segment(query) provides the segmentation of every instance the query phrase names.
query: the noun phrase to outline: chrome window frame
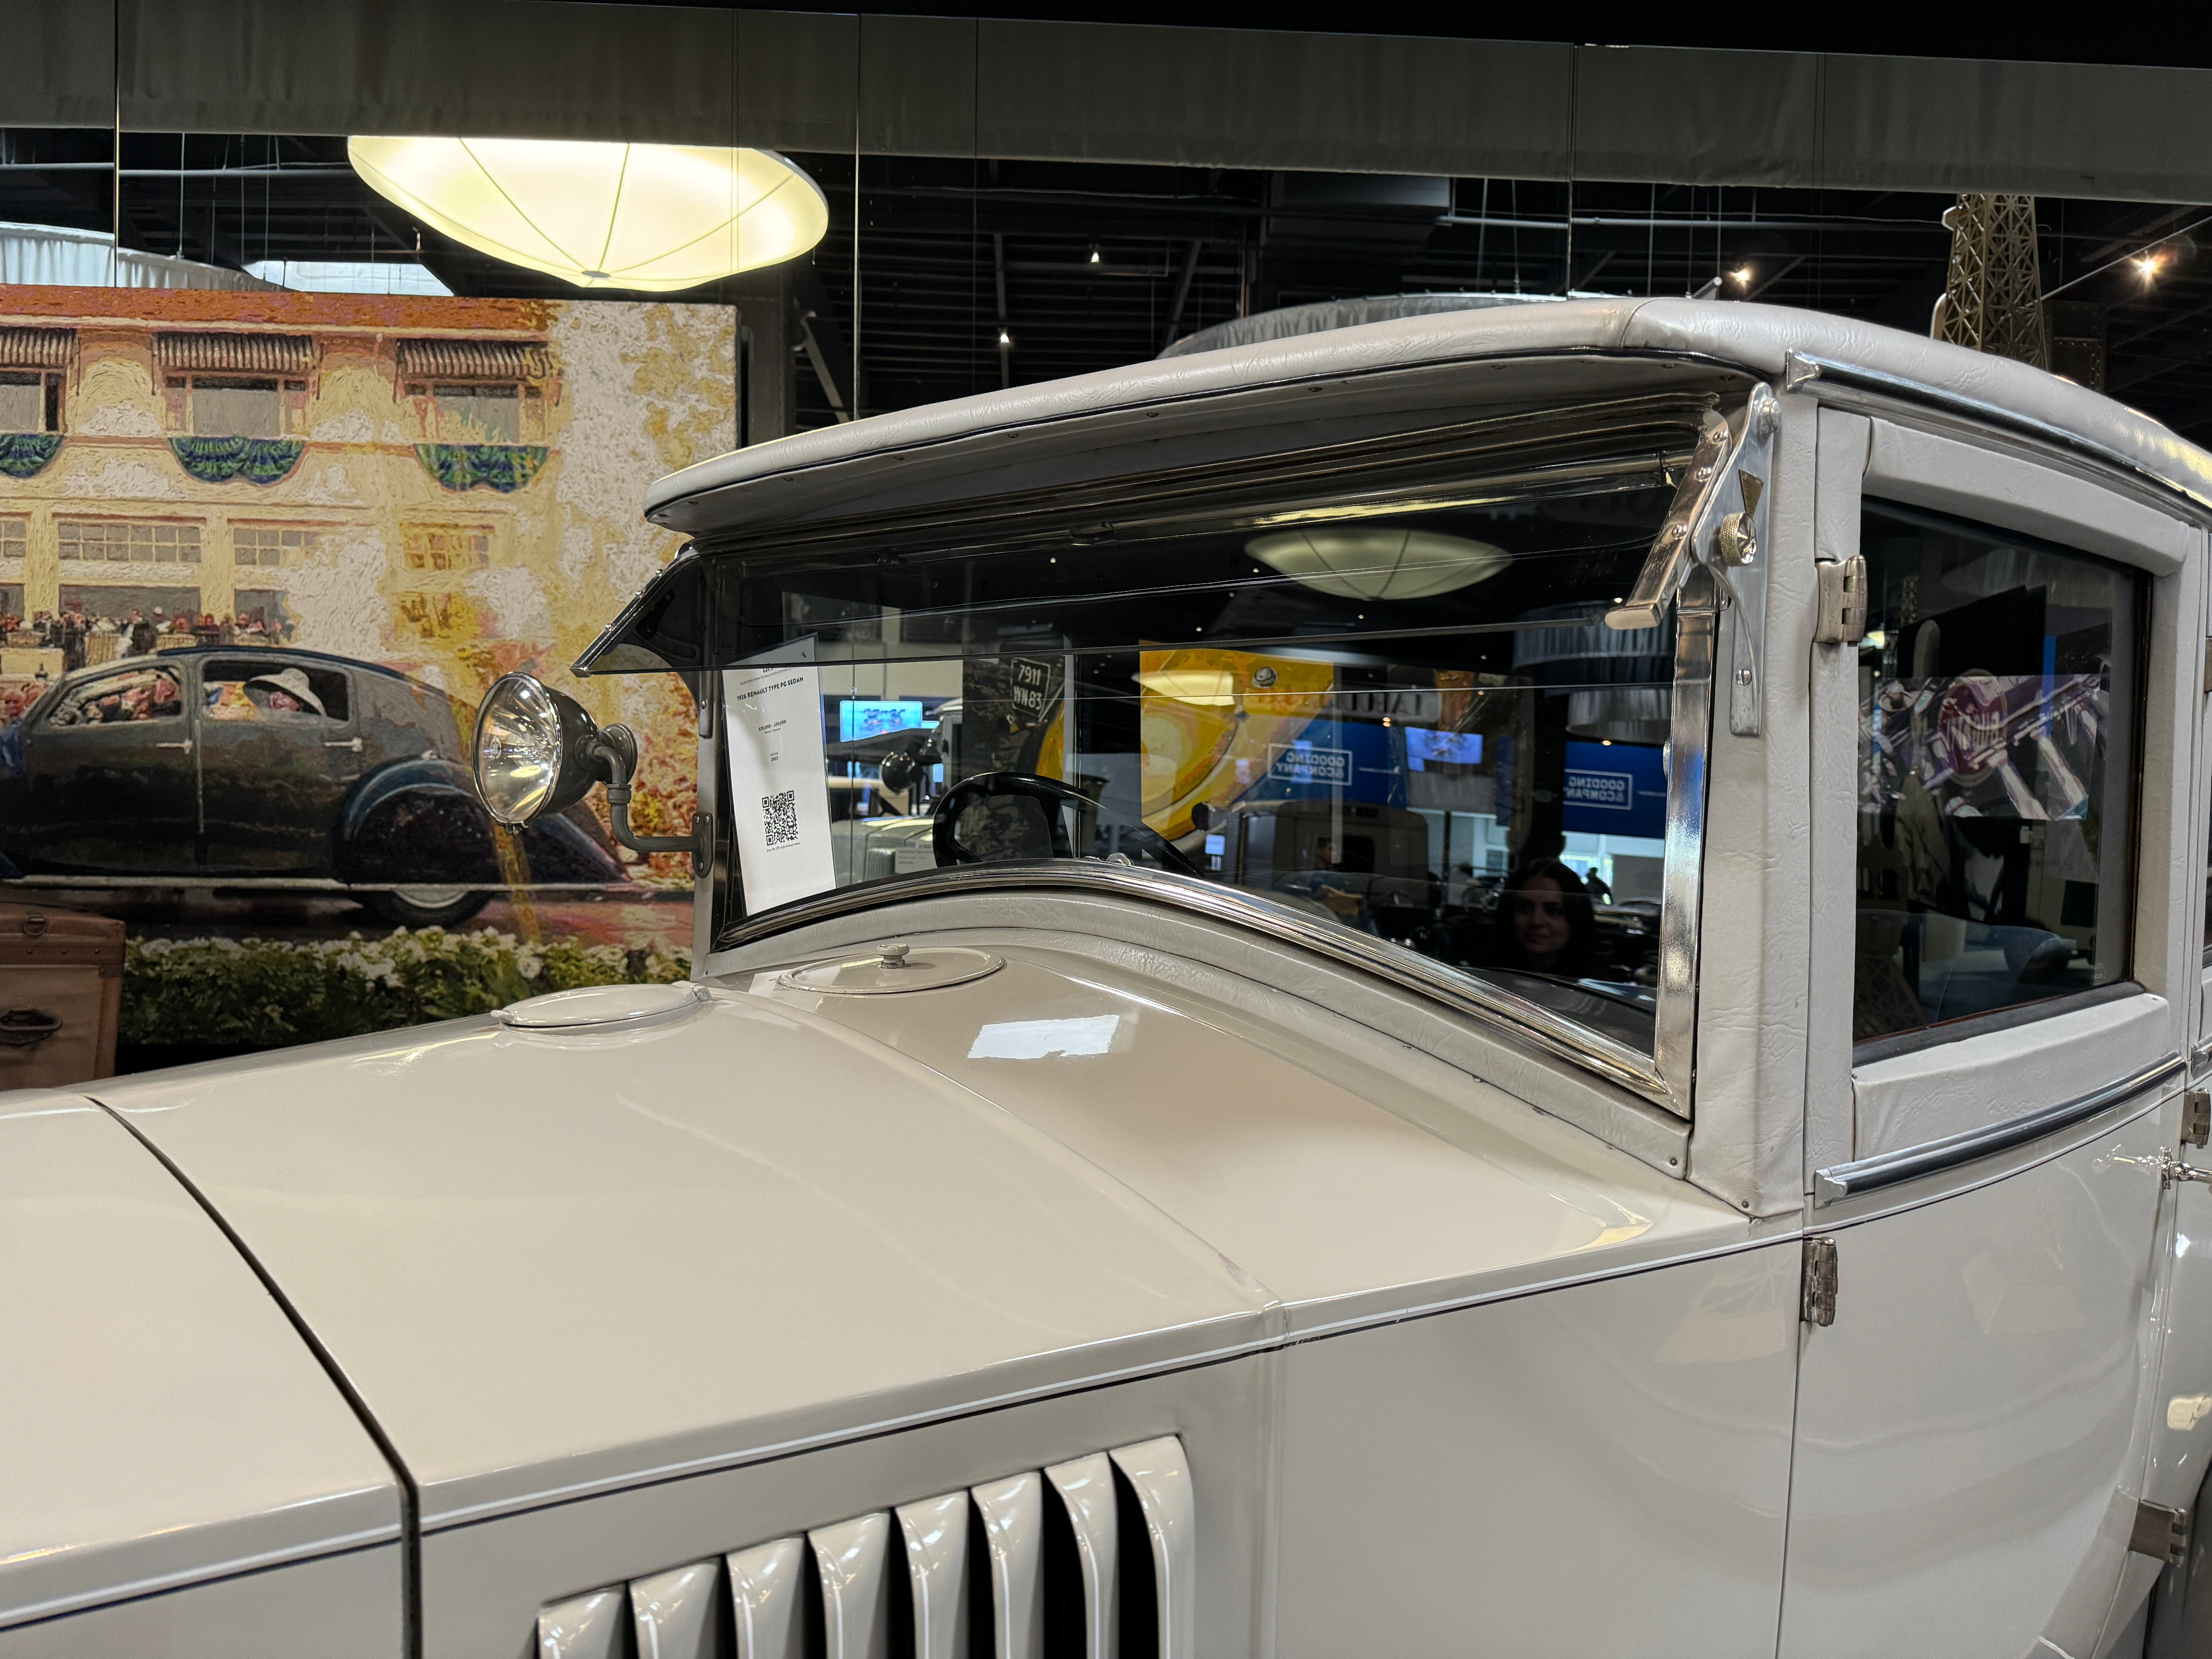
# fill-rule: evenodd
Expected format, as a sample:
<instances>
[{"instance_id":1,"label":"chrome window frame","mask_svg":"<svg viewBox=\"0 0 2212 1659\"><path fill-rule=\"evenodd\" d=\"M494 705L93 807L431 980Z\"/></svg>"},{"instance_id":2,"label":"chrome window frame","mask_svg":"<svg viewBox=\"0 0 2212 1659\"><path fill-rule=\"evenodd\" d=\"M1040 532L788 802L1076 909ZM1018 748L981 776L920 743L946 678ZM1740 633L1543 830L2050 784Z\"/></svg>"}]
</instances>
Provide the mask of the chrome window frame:
<instances>
[{"instance_id":1,"label":"chrome window frame","mask_svg":"<svg viewBox=\"0 0 2212 1659\"><path fill-rule=\"evenodd\" d=\"M1526 1044L1568 1060L1685 1121L1692 1121L1698 988L1698 939L1717 654L1722 599L1708 572L1691 571L1674 599L1676 623L1654 1039L1649 1055L1467 972L1346 929L1331 928L1257 895L1163 872L1079 860L1018 861L924 872L840 888L738 921L714 937L717 953L834 916L959 891L1053 889L1097 891L1146 899L1261 933L1358 969L1497 1027ZM1432 477L1395 489L1369 488L1346 495L1370 510L1390 499L1434 506L1443 492ZM714 886L738 891L733 848L726 872L719 850ZM702 925L698 939L717 931Z\"/></svg>"}]
</instances>

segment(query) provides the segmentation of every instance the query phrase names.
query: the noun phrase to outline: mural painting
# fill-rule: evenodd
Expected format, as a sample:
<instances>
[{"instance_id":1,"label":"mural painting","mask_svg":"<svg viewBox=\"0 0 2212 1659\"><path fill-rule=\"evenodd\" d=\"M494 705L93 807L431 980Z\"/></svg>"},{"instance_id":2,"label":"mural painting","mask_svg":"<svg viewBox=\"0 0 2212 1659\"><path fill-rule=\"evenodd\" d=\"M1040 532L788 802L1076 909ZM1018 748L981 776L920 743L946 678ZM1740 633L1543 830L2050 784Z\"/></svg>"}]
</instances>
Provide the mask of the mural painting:
<instances>
[{"instance_id":1,"label":"mural painting","mask_svg":"<svg viewBox=\"0 0 2212 1659\"><path fill-rule=\"evenodd\" d=\"M564 939L665 969L688 935L688 886L685 860L638 857L612 842L595 803L519 837L495 830L465 785L466 751L477 702L500 674L526 667L638 732L645 757L631 817L642 833L681 832L692 814L690 697L670 675L574 680L566 666L679 544L639 516L647 483L734 443L736 315L716 305L0 287L0 878L61 903L111 907L185 888L246 896L290 939L436 930L444 941L490 905L483 945L521 976Z\"/></svg>"}]
</instances>

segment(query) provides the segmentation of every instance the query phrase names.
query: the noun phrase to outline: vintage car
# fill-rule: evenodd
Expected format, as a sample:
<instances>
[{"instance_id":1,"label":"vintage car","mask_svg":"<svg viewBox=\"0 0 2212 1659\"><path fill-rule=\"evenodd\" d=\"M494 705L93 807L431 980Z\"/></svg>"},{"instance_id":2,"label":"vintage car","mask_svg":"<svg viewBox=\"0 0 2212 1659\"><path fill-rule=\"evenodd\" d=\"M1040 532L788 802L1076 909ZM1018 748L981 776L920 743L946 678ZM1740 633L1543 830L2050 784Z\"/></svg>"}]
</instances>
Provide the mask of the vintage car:
<instances>
[{"instance_id":1,"label":"vintage car","mask_svg":"<svg viewBox=\"0 0 2212 1659\"><path fill-rule=\"evenodd\" d=\"M579 672L680 672L697 696L702 800L693 982L548 994L487 1018L9 1100L0 1109L1 1370L0 1653L691 1659L1406 1655L2169 1656L2206 1651L2212 1578L2200 1506L2212 1438L2212 1195L2207 1183L2207 547L2212 459L2128 410L2028 367L1829 317L1740 304L1632 299L1417 317L1017 389L762 444L664 480L647 513L693 541L589 649ZM503 822L543 822L601 785L623 835L636 743L538 679L510 676L483 705L477 783ZM960 708L958 748L902 752L888 860L835 845L881 832L830 799L892 748L838 751L849 698ZM1382 927L1354 877L1395 861L1492 920L1486 937ZM1595 875L1657 932L1648 976L1594 949ZM1271 849L1239 872L1220 824L1267 820Z\"/></svg>"},{"instance_id":2,"label":"vintage car","mask_svg":"<svg viewBox=\"0 0 2212 1659\"><path fill-rule=\"evenodd\" d=\"M79 671L58 680L0 735L0 878L31 878L42 886L216 885L236 890L337 890L354 894L379 918L399 925L457 924L512 883L599 888L625 878L596 822L584 811L545 817L513 836L514 869L504 869L495 831L470 782L461 721L446 693L376 665L308 650L261 647L174 649Z\"/></svg>"}]
</instances>

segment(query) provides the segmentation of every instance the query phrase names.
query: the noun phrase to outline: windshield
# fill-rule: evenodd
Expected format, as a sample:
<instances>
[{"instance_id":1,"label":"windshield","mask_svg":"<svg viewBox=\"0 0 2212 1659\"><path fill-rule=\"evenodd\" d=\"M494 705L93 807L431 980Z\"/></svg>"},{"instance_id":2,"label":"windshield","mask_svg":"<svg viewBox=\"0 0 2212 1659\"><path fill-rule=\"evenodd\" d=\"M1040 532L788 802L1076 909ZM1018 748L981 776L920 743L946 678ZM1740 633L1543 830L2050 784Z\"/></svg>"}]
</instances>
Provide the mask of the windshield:
<instances>
[{"instance_id":1,"label":"windshield","mask_svg":"<svg viewBox=\"0 0 2212 1659\"><path fill-rule=\"evenodd\" d=\"M1547 472L1540 465L1439 498L1304 506L1121 533L1104 526L966 536L960 546L887 537L878 549L701 557L713 629L743 643L723 655L730 839L749 916L829 889L974 863L1040 859L1105 860L1221 884L1488 981L1647 1054L1652 1051L1674 671L1674 628L1614 632L1602 617L1632 586L1673 498L1674 433L1666 449Z\"/></svg>"}]
</instances>

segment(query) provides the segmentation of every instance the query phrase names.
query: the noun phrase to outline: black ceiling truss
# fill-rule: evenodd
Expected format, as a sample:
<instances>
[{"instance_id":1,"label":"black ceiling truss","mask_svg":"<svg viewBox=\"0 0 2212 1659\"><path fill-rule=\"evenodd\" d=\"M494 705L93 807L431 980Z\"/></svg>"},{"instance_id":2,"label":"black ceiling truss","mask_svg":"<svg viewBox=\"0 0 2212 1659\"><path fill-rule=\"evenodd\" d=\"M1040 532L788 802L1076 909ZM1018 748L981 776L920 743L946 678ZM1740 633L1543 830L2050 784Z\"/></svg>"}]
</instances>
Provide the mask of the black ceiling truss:
<instances>
[{"instance_id":1,"label":"black ceiling truss","mask_svg":"<svg viewBox=\"0 0 2212 1659\"><path fill-rule=\"evenodd\" d=\"M854 401L865 414L1144 361L1171 340L1244 313L1326 299L1406 293L1683 295L1718 284L1723 295L1826 310L1923 332L1946 272L1945 197L1901 192L1300 173L1121 164L863 156L857 167L862 319L857 389L851 382L855 164L851 154L795 155L828 198L832 228L791 287L811 328L796 329L801 425L828 424ZM579 290L457 245L367 189L348 168L341 138L125 133L121 189L125 246L239 268L263 259L416 259L459 295L574 298ZM2039 205L2045 290L2063 288L2069 331L2092 331L2106 343L2106 387L2201 441L2212 441L2212 261L2198 252L2198 207L2045 198ZM0 220L106 231L113 212L112 137L97 129L0 130ZM713 286L676 298L727 298Z\"/></svg>"}]
</instances>

